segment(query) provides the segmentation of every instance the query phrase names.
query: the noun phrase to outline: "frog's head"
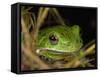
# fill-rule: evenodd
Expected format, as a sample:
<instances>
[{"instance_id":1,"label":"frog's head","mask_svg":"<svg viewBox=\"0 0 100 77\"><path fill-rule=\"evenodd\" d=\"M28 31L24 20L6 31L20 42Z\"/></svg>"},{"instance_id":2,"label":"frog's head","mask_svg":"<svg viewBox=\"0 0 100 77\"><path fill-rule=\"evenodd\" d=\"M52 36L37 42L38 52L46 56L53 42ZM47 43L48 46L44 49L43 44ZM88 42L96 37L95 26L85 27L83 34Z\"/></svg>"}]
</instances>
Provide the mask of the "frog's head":
<instances>
[{"instance_id":1,"label":"frog's head","mask_svg":"<svg viewBox=\"0 0 100 77\"><path fill-rule=\"evenodd\" d=\"M81 47L82 45L82 41L80 33L80 29L78 25L75 25L71 27L65 26L59 25L61 26L55 26L47 27L43 29L42 28L39 32L37 43L38 49L43 50L48 50L54 52L66 53L78 51Z\"/></svg>"}]
</instances>

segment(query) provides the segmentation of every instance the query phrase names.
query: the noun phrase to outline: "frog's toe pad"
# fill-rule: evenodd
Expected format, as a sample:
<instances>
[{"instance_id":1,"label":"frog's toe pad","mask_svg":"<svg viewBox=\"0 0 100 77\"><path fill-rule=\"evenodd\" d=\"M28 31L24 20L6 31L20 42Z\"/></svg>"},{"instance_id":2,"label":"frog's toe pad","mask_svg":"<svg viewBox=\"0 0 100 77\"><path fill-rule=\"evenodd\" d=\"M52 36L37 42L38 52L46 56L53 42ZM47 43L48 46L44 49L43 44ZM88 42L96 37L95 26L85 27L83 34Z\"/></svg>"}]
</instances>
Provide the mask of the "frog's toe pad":
<instances>
[{"instance_id":1,"label":"frog's toe pad","mask_svg":"<svg viewBox=\"0 0 100 77\"><path fill-rule=\"evenodd\" d=\"M39 55L41 56L38 56L44 61L47 63L51 63L55 61L54 59L48 58L44 56Z\"/></svg>"}]
</instances>

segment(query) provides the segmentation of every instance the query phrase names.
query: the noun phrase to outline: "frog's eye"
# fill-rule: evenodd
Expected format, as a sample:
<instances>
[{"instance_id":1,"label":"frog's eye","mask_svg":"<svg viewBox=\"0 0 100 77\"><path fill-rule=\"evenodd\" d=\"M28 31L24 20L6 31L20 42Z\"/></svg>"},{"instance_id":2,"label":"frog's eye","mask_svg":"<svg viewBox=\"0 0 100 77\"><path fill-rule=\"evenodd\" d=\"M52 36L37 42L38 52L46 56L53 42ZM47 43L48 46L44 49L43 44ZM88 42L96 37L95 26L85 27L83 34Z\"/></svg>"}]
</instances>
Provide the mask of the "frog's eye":
<instances>
[{"instance_id":1,"label":"frog's eye","mask_svg":"<svg viewBox=\"0 0 100 77\"><path fill-rule=\"evenodd\" d=\"M54 34L50 34L49 37L50 42L52 45L56 45L58 42L58 37Z\"/></svg>"}]
</instances>

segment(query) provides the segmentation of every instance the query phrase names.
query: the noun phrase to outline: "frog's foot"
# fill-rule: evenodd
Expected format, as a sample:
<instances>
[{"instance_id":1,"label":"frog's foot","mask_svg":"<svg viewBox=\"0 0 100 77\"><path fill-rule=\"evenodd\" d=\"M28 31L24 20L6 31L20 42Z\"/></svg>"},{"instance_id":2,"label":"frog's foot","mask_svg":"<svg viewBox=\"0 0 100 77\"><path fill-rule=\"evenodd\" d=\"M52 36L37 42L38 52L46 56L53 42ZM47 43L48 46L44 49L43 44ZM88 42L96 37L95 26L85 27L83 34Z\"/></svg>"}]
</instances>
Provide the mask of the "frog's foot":
<instances>
[{"instance_id":1,"label":"frog's foot","mask_svg":"<svg viewBox=\"0 0 100 77\"><path fill-rule=\"evenodd\" d=\"M49 58L48 58L42 55L38 56L44 61L48 63L52 63L56 60Z\"/></svg>"},{"instance_id":2,"label":"frog's foot","mask_svg":"<svg viewBox=\"0 0 100 77\"><path fill-rule=\"evenodd\" d=\"M45 56L44 56L40 53L40 49L37 49L36 52L43 61L48 62L53 62L54 60L50 58L48 58Z\"/></svg>"}]
</instances>

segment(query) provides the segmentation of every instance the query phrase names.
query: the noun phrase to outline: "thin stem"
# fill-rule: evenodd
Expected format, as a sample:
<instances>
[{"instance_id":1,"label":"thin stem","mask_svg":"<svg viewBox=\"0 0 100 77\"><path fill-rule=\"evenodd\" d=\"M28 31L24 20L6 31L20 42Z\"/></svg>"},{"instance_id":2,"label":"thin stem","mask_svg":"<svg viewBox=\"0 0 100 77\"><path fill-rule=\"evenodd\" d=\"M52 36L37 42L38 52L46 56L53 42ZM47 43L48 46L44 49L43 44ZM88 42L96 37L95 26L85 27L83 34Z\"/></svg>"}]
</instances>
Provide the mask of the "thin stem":
<instances>
[{"instance_id":1,"label":"thin stem","mask_svg":"<svg viewBox=\"0 0 100 77\"><path fill-rule=\"evenodd\" d=\"M52 11L52 15L53 13L56 18L57 21L58 19L61 24L62 25L66 25L64 22L63 18L62 18L56 8L52 8L51 13Z\"/></svg>"},{"instance_id":2,"label":"thin stem","mask_svg":"<svg viewBox=\"0 0 100 77\"><path fill-rule=\"evenodd\" d=\"M25 22L23 18L23 15L21 18L21 23L23 34L25 35L25 39L26 45L22 43L22 45L21 43L22 50L25 54L25 56L26 54L28 58L32 61L36 62L40 67L40 69L50 69L50 67L39 58L35 53L36 52L31 52L33 51L30 40L31 40L30 35L27 29Z\"/></svg>"},{"instance_id":3,"label":"thin stem","mask_svg":"<svg viewBox=\"0 0 100 77\"><path fill-rule=\"evenodd\" d=\"M34 38L36 39L38 35L38 32L45 19L47 16L49 9L50 8L44 8L44 12L43 10L41 17L38 17L41 19L38 19L34 33Z\"/></svg>"},{"instance_id":4,"label":"thin stem","mask_svg":"<svg viewBox=\"0 0 100 77\"><path fill-rule=\"evenodd\" d=\"M64 66L68 68L74 67L73 63L74 64L75 64L79 65L80 63L80 59L85 57L87 55L91 53L91 51L92 53L95 48L95 44L92 44L92 45L88 47L88 48L84 50L80 50L79 56L78 54L73 60L72 60L65 64ZM84 51L84 52L83 53L83 51Z\"/></svg>"}]
</instances>

